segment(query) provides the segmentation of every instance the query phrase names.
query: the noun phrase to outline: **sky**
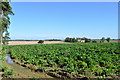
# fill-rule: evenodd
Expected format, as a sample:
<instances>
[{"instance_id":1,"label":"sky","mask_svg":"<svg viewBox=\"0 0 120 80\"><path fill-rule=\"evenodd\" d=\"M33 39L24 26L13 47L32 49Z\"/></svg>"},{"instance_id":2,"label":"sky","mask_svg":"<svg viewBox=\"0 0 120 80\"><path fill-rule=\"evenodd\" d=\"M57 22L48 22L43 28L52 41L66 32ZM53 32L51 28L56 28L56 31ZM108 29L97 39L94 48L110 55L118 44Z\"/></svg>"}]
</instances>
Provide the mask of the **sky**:
<instances>
[{"instance_id":1,"label":"sky","mask_svg":"<svg viewBox=\"0 0 120 80\"><path fill-rule=\"evenodd\" d=\"M120 0L12 0L12 2L118 2Z\"/></svg>"},{"instance_id":2,"label":"sky","mask_svg":"<svg viewBox=\"0 0 120 80\"><path fill-rule=\"evenodd\" d=\"M103 37L108 38L106 37L110 37L116 39L118 38L118 3L116 2L11 2L11 5L15 14L14 16L10 16L11 20L11 24L9 28L10 35L11 39L33 39L31 40L40 39L64 39L67 37L85 37L93 39L100 39Z\"/></svg>"}]
</instances>

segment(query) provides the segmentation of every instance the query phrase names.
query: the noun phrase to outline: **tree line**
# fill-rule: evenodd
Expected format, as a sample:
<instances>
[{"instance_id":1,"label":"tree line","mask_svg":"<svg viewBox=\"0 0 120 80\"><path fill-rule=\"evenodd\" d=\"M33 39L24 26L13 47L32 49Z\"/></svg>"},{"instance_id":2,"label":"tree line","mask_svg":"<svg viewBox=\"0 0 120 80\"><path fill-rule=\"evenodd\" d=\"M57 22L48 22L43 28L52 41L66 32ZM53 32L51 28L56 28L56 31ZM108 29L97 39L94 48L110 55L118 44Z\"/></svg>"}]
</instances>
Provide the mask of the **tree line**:
<instances>
[{"instance_id":1,"label":"tree line","mask_svg":"<svg viewBox=\"0 0 120 80\"><path fill-rule=\"evenodd\" d=\"M67 42L73 42L74 43L75 42L80 42L78 41L79 39L80 38L74 38L66 37L64 41ZM99 41L95 40L92 40L88 38L85 37L81 38L80 39L80 40L84 40L85 43L92 42L93 43L97 43ZM100 43L106 42L104 41L110 42L111 38L109 37L105 39L105 37L103 37L100 39ZM39 40L38 43L44 43L44 40ZM48 41L58 41L55 39L56 40L53 39Z\"/></svg>"},{"instance_id":2,"label":"tree line","mask_svg":"<svg viewBox=\"0 0 120 80\"><path fill-rule=\"evenodd\" d=\"M67 37L67 39L66 37L64 41L67 42L80 42L78 41L79 39L79 38L74 38ZM80 38L81 40L85 40L86 43L89 42L97 43L97 40L92 40L88 38L84 37L82 38ZM109 37L105 39L105 37L102 37L100 40L100 42L106 42L104 41L110 42L111 38Z\"/></svg>"}]
</instances>

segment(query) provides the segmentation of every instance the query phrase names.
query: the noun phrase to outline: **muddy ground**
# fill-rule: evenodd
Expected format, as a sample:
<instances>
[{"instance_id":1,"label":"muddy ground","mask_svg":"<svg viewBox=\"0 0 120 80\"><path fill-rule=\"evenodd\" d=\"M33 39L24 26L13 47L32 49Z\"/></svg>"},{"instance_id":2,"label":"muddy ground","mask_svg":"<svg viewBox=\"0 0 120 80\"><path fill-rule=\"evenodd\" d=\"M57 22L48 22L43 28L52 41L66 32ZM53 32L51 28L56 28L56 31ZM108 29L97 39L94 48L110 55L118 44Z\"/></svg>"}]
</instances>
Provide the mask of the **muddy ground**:
<instances>
[{"instance_id":1,"label":"muddy ground","mask_svg":"<svg viewBox=\"0 0 120 80\"><path fill-rule=\"evenodd\" d=\"M11 69L14 69L14 74L8 77L11 78L54 78L50 76L43 72L35 72L27 68L21 66L15 63L13 64L8 64L7 61L3 61L2 64L7 66Z\"/></svg>"}]
</instances>

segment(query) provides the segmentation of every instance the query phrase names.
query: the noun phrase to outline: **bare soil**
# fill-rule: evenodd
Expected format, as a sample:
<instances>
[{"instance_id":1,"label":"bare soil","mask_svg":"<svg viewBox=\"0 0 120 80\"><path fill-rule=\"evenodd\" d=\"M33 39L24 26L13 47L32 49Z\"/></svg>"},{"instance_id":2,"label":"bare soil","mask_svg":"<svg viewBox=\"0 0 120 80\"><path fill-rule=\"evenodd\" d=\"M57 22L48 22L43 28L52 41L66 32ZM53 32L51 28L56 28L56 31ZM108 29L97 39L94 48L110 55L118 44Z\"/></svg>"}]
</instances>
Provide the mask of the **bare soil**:
<instances>
[{"instance_id":1,"label":"bare soil","mask_svg":"<svg viewBox=\"0 0 120 80\"><path fill-rule=\"evenodd\" d=\"M54 78L50 76L43 72L35 72L27 68L21 66L15 63L13 64L9 64L5 61L3 62L2 63L2 64L7 66L11 69L14 69L14 74L8 77L9 78Z\"/></svg>"}]
</instances>

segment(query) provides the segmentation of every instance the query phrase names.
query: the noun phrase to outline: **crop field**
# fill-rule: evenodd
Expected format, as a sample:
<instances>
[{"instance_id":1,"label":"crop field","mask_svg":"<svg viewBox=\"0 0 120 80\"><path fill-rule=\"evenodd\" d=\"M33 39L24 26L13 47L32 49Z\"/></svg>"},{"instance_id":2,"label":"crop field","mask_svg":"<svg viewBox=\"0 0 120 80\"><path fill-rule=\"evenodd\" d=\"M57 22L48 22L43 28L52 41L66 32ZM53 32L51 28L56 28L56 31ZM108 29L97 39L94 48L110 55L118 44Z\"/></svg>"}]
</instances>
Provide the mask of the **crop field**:
<instances>
[{"instance_id":1,"label":"crop field","mask_svg":"<svg viewBox=\"0 0 120 80\"><path fill-rule=\"evenodd\" d=\"M103 76L107 77L107 76L120 73L120 52L118 43L71 43L67 44L43 44L25 45L10 45L6 47L9 49L9 53L14 62L15 62L23 66L33 70L36 71L42 71L47 73L52 76L58 77L62 78L61 77L73 78L75 77L77 78L83 76L95 77L98 76Z\"/></svg>"}]
</instances>

